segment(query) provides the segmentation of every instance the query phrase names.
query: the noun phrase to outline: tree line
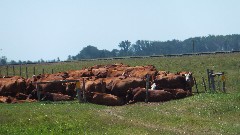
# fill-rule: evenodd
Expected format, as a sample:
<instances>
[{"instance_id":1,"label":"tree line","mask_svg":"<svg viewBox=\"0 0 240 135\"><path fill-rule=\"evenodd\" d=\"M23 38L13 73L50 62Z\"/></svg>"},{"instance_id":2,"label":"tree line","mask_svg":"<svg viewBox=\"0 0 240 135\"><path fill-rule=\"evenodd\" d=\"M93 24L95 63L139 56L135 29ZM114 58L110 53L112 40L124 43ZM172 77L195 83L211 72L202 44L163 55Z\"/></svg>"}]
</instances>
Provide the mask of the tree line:
<instances>
[{"instance_id":1,"label":"tree line","mask_svg":"<svg viewBox=\"0 0 240 135\"><path fill-rule=\"evenodd\" d=\"M216 35L211 35L200 37L189 38L183 41L177 40L159 41L141 40L137 40L134 44L127 40L121 41L118 45L119 49L114 49L110 51L105 49L101 50L94 46L90 45L83 48L77 55L73 56L69 55L67 59L68 60L90 59L101 58L119 57L132 56L139 56L162 55L173 54L196 53L205 52L228 51L240 51L240 34L234 34L232 35L225 35L227 36L220 35L214 36ZM58 58L53 60L49 60L45 61L42 59L34 62L30 61L13 61L7 62L7 58L3 55L0 59L0 65L11 64L22 64L31 63L54 62L58 62L61 60Z\"/></svg>"},{"instance_id":2,"label":"tree line","mask_svg":"<svg viewBox=\"0 0 240 135\"><path fill-rule=\"evenodd\" d=\"M227 51L239 51L240 49L240 35L236 34L232 34L234 35L228 35L224 36L220 35L216 36L214 35L210 35L203 37L199 37L189 38L183 41L178 40L174 39L175 40L161 41L138 40L134 43L132 43L128 40L122 41L118 44L119 50L117 49L113 49L112 51L104 50L100 50L96 47L89 45L88 46L83 48L76 56L68 56L68 60L90 59L99 58L119 57L130 56L139 56L162 55L173 54L196 53L206 52Z\"/></svg>"}]
</instances>

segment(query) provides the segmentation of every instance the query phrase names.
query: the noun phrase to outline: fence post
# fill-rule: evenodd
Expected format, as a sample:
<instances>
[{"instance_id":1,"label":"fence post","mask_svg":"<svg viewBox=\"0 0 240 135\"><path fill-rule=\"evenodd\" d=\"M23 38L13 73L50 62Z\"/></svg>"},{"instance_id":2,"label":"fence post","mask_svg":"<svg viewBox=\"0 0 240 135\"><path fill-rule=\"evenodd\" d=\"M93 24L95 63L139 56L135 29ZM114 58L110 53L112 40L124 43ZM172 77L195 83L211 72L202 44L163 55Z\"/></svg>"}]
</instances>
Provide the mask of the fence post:
<instances>
[{"instance_id":1,"label":"fence post","mask_svg":"<svg viewBox=\"0 0 240 135\"><path fill-rule=\"evenodd\" d=\"M83 102L86 102L85 89L85 79L83 77L83 85L82 90L83 98Z\"/></svg>"},{"instance_id":2,"label":"fence post","mask_svg":"<svg viewBox=\"0 0 240 135\"><path fill-rule=\"evenodd\" d=\"M15 67L13 65L13 76L15 76Z\"/></svg>"},{"instance_id":3,"label":"fence post","mask_svg":"<svg viewBox=\"0 0 240 135\"><path fill-rule=\"evenodd\" d=\"M53 75L53 71L54 71L52 68L52 73Z\"/></svg>"},{"instance_id":4,"label":"fence post","mask_svg":"<svg viewBox=\"0 0 240 135\"><path fill-rule=\"evenodd\" d=\"M211 70L207 69L208 81L209 90L211 90L211 86L210 77L210 71Z\"/></svg>"},{"instance_id":5,"label":"fence post","mask_svg":"<svg viewBox=\"0 0 240 135\"><path fill-rule=\"evenodd\" d=\"M206 85L204 77L202 77L203 84L205 92L207 92Z\"/></svg>"},{"instance_id":6,"label":"fence post","mask_svg":"<svg viewBox=\"0 0 240 135\"><path fill-rule=\"evenodd\" d=\"M22 68L20 64L20 71L19 69L20 73L21 78L22 76Z\"/></svg>"},{"instance_id":7,"label":"fence post","mask_svg":"<svg viewBox=\"0 0 240 135\"><path fill-rule=\"evenodd\" d=\"M33 70L33 75L36 75L36 70L34 65Z\"/></svg>"},{"instance_id":8,"label":"fence post","mask_svg":"<svg viewBox=\"0 0 240 135\"><path fill-rule=\"evenodd\" d=\"M199 94L198 87L195 77L193 77L194 82L197 93Z\"/></svg>"},{"instance_id":9,"label":"fence post","mask_svg":"<svg viewBox=\"0 0 240 135\"><path fill-rule=\"evenodd\" d=\"M222 72L222 78L223 84L222 88L223 92L226 92L225 86L225 82L226 78L225 77L224 72Z\"/></svg>"},{"instance_id":10,"label":"fence post","mask_svg":"<svg viewBox=\"0 0 240 135\"><path fill-rule=\"evenodd\" d=\"M7 72L6 75L7 77L9 73L8 72L8 66L7 64L6 71Z\"/></svg>"},{"instance_id":11,"label":"fence post","mask_svg":"<svg viewBox=\"0 0 240 135\"><path fill-rule=\"evenodd\" d=\"M42 74L46 73L44 71L44 67L42 70Z\"/></svg>"},{"instance_id":12,"label":"fence post","mask_svg":"<svg viewBox=\"0 0 240 135\"><path fill-rule=\"evenodd\" d=\"M212 92L213 92L217 91L215 89L215 82L213 72L213 70L210 70L210 76L211 84Z\"/></svg>"},{"instance_id":13,"label":"fence post","mask_svg":"<svg viewBox=\"0 0 240 135\"><path fill-rule=\"evenodd\" d=\"M26 78L28 78L28 69L26 65Z\"/></svg>"},{"instance_id":14,"label":"fence post","mask_svg":"<svg viewBox=\"0 0 240 135\"><path fill-rule=\"evenodd\" d=\"M39 90L39 86L37 82L36 84L36 88L38 101L40 101L40 98L41 94Z\"/></svg>"},{"instance_id":15,"label":"fence post","mask_svg":"<svg viewBox=\"0 0 240 135\"><path fill-rule=\"evenodd\" d=\"M145 103L149 102L148 101L148 96L149 92L148 94L149 84L149 75L147 73L146 86L146 96Z\"/></svg>"}]
</instances>

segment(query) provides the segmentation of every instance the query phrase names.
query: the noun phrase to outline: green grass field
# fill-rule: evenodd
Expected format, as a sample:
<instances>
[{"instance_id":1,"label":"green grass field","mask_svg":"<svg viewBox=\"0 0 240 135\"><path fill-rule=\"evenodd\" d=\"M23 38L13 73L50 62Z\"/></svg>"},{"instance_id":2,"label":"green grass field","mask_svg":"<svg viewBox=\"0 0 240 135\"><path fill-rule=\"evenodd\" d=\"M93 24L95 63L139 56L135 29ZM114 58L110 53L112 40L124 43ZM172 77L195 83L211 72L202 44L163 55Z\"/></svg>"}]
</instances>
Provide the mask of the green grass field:
<instances>
[{"instance_id":1,"label":"green grass field","mask_svg":"<svg viewBox=\"0 0 240 135\"><path fill-rule=\"evenodd\" d=\"M240 58L240 54L222 54L220 55L199 56L179 57L149 58L139 59L108 60L92 61L84 61L69 63L63 63L40 65L29 65L29 76L32 72L33 66L36 66L37 72L41 73L43 67L49 74L53 68L54 72L65 71L72 69L79 69L99 64L125 63L131 66L142 65L155 65L158 70L165 70L173 72L182 71L192 71L197 81L200 91L205 91L202 85L202 77L207 78L206 69L212 69L217 72L223 71L226 75L226 85L227 93L215 92L217 93L206 93L196 94L188 98L161 103L139 103L117 107L111 107L85 103L80 104L76 101L70 102L44 102L16 104L0 104L0 134L4 135L13 134L58 134L97 134L134 134L138 135L143 134L155 135L164 134L207 134L211 135L216 134L240 134L240 86L239 82ZM19 72L17 67L15 67L17 75ZM1 67L4 75L4 67ZM10 75L13 73L9 70Z\"/></svg>"}]
</instances>

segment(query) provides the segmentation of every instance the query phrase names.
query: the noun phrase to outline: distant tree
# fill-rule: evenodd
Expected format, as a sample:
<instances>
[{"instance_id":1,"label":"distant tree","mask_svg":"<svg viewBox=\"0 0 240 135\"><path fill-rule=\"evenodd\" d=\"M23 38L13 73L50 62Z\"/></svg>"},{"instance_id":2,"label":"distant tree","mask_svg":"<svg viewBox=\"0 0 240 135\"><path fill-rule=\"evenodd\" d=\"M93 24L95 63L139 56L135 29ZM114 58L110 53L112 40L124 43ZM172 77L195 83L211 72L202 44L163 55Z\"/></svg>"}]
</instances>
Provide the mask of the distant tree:
<instances>
[{"instance_id":1,"label":"distant tree","mask_svg":"<svg viewBox=\"0 0 240 135\"><path fill-rule=\"evenodd\" d=\"M7 64L7 60L6 56L2 56L0 59L0 65L6 65Z\"/></svg>"},{"instance_id":2,"label":"distant tree","mask_svg":"<svg viewBox=\"0 0 240 135\"><path fill-rule=\"evenodd\" d=\"M19 63L13 60L12 61L11 59L10 64L17 64Z\"/></svg>"},{"instance_id":3,"label":"distant tree","mask_svg":"<svg viewBox=\"0 0 240 135\"><path fill-rule=\"evenodd\" d=\"M111 52L111 57L118 57L119 55L119 50L115 49L114 48Z\"/></svg>"},{"instance_id":4,"label":"distant tree","mask_svg":"<svg viewBox=\"0 0 240 135\"><path fill-rule=\"evenodd\" d=\"M99 50L99 58L103 58L112 57L112 56L111 52L105 49L103 50Z\"/></svg>"},{"instance_id":5,"label":"distant tree","mask_svg":"<svg viewBox=\"0 0 240 135\"><path fill-rule=\"evenodd\" d=\"M131 45L131 42L127 40L120 42L118 46L121 48L120 51L120 55L123 56L127 56L129 54L129 50Z\"/></svg>"},{"instance_id":6,"label":"distant tree","mask_svg":"<svg viewBox=\"0 0 240 135\"><path fill-rule=\"evenodd\" d=\"M27 59L26 63L29 64L34 63L32 61L28 60Z\"/></svg>"},{"instance_id":7,"label":"distant tree","mask_svg":"<svg viewBox=\"0 0 240 135\"><path fill-rule=\"evenodd\" d=\"M19 59L18 64L22 64L22 61L20 60Z\"/></svg>"},{"instance_id":8,"label":"distant tree","mask_svg":"<svg viewBox=\"0 0 240 135\"><path fill-rule=\"evenodd\" d=\"M67 61L68 60L72 60L73 59L71 55L68 55Z\"/></svg>"},{"instance_id":9,"label":"distant tree","mask_svg":"<svg viewBox=\"0 0 240 135\"><path fill-rule=\"evenodd\" d=\"M41 58L39 63L44 63L45 61Z\"/></svg>"},{"instance_id":10,"label":"distant tree","mask_svg":"<svg viewBox=\"0 0 240 135\"><path fill-rule=\"evenodd\" d=\"M98 58L99 57L99 53L100 53L98 49L96 49L98 48L90 45L88 45L88 46L83 48L80 52L80 53L75 56L75 59L87 59Z\"/></svg>"}]
</instances>

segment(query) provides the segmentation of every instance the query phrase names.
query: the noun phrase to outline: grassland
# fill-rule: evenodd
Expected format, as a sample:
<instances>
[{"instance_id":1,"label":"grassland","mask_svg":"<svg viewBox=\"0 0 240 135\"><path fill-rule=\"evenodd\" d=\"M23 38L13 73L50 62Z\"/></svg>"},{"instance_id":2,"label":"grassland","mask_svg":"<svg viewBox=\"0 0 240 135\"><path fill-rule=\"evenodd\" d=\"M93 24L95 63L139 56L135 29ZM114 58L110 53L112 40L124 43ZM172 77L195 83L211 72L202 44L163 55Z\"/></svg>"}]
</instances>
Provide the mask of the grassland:
<instances>
[{"instance_id":1,"label":"grassland","mask_svg":"<svg viewBox=\"0 0 240 135\"><path fill-rule=\"evenodd\" d=\"M14 104L0 104L0 134L6 135L9 134L98 134L156 134L232 134L240 134L240 86L239 82L240 54L223 54L219 55L200 56L180 57L149 58L139 59L128 59L116 60L84 61L68 63L63 63L40 65L29 65L29 72L36 66L37 72L41 73L43 67L47 73L54 69L54 72L65 71L72 69L79 69L98 64L104 64L121 63L128 64L132 66L141 65L155 65L158 70L167 70L172 72L183 71L192 71L197 81L200 91L204 91L202 84L202 77L206 78L206 69L212 69L217 72L224 71L227 78L226 83L227 93L201 93L184 99L161 103L140 103L117 107L110 107L92 104L88 103L84 104L80 104L76 101L70 102L59 102L53 103L49 102ZM17 67L15 67L18 74Z\"/></svg>"}]
</instances>

